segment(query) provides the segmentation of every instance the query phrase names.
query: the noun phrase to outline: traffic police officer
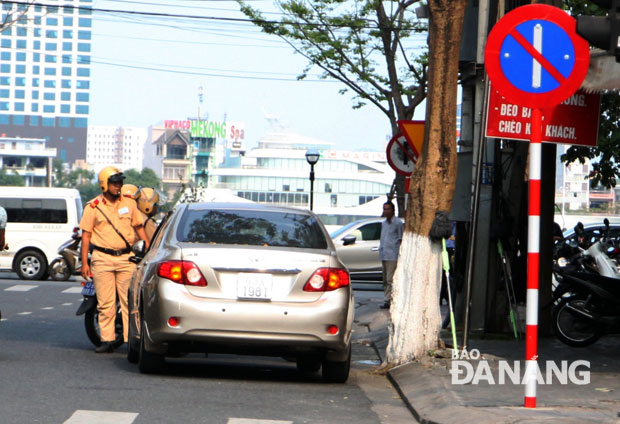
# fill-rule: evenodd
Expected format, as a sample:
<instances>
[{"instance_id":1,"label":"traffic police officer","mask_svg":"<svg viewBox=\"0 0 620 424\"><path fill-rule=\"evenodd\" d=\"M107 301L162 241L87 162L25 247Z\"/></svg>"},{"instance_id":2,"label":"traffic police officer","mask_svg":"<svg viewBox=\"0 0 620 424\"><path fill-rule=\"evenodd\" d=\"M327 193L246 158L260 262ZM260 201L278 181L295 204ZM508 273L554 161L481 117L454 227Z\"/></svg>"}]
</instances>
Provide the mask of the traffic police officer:
<instances>
[{"instance_id":1,"label":"traffic police officer","mask_svg":"<svg viewBox=\"0 0 620 424\"><path fill-rule=\"evenodd\" d=\"M159 201L159 195L153 188L145 187L140 189L140 193L137 199L137 204L138 208L144 215L145 221L144 228L149 241L151 240L157 228L157 225L153 217L157 212L157 205Z\"/></svg>"},{"instance_id":2,"label":"traffic police officer","mask_svg":"<svg viewBox=\"0 0 620 424\"><path fill-rule=\"evenodd\" d=\"M102 193L86 204L80 224L82 231L82 246L81 251L82 267L81 276L87 280L92 275L97 295L100 333L102 344L94 350L98 353L108 353L114 351L115 331L116 303L117 295L121 305L124 342L128 340L128 312L127 297L129 284L136 265L128 260L132 254L131 248L137 236L146 242L147 246L149 242L144 231L144 218L137 208L135 200L121 195L124 176L120 169L110 166L102 169L97 178ZM91 246L93 250L89 267L88 261L88 253Z\"/></svg>"}]
</instances>

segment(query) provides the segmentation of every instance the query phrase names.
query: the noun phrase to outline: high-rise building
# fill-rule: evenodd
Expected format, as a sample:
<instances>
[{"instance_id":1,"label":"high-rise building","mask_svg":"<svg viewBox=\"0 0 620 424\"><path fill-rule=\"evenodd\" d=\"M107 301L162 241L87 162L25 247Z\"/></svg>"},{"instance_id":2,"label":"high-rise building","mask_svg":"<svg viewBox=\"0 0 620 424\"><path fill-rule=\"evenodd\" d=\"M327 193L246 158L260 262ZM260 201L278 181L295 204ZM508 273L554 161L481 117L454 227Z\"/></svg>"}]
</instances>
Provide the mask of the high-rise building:
<instances>
[{"instance_id":1,"label":"high-rise building","mask_svg":"<svg viewBox=\"0 0 620 424\"><path fill-rule=\"evenodd\" d=\"M103 167L113 165L125 170L133 168L139 171L143 168L144 145L148 137L148 128L132 127L94 126L89 126L88 132L87 151L86 161L96 172L103 168Z\"/></svg>"},{"instance_id":2,"label":"high-rise building","mask_svg":"<svg viewBox=\"0 0 620 424\"><path fill-rule=\"evenodd\" d=\"M18 20L0 32L0 135L15 138L34 138L45 139L47 148L57 148L57 157L69 163L86 158L86 146L90 96L92 0L51 0L46 2L47 6L37 4L1 3L2 22L11 17ZM58 6L48 5L58 2Z\"/></svg>"}]
</instances>

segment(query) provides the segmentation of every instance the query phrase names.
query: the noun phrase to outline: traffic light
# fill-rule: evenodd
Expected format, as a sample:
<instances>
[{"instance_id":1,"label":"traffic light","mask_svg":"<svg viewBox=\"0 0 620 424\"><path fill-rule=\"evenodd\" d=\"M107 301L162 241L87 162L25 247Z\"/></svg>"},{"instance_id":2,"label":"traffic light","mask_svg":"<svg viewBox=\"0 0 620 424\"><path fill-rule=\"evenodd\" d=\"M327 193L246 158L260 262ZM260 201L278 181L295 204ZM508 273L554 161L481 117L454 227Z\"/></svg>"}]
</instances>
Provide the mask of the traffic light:
<instances>
[{"instance_id":1,"label":"traffic light","mask_svg":"<svg viewBox=\"0 0 620 424\"><path fill-rule=\"evenodd\" d=\"M620 62L620 0L589 0L600 8L608 11L607 16L577 16L577 33L586 40L593 46L605 50L610 54L615 56L617 62Z\"/></svg>"}]
</instances>

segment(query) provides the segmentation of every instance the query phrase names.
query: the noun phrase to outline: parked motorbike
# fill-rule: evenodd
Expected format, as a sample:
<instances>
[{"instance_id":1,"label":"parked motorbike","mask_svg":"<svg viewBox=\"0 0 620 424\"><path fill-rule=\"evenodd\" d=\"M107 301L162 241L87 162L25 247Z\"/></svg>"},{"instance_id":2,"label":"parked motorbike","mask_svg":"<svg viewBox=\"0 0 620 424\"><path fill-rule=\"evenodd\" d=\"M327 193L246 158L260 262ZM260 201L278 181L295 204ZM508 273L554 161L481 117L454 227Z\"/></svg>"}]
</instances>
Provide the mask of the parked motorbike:
<instances>
[{"instance_id":1,"label":"parked motorbike","mask_svg":"<svg viewBox=\"0 0 620 424\"><path fill-rule=\"evenodd\" d=\"M73 275L80 275L81 265L79 247L81 240L81 236L78 226L73 231L71 238L62 244L58 249L58 253L60 256L56 258L50 263L49 270L49 274L52 279L59 281L66 281Z\"/></svg>"},{"instance_id":2,"label":"parked motorbike","mask_svg":"<svg viewBox=\"0 0 620 424\"><path fill-rule=\"evenodd\" d=\"M581 247L583 243L571 247L578 249L578 253L574 255L568 260L562 257L558 258L554 270L560 282L554 291L554 298L555 304L552 311L552 327L558 339L569 346L580 347L591 345L606 333L617 332L620 328L620 274L617 263L608 256L606 252L613 243L607 238L609 226L609 220L605 219L606 230L598 240L592 239L588 248Z\"/></svg>"},{"instance_id":3,"label":"parked motorbike","mask_svg":"<svg viewBox=\"0 0 620 424\"><path fill-rule=\"evenodd\" d=\"M84 314L84 322L86 333L90 341L97 347L101 345L101 341L99 329L98 319L97 300L94 283L91 279L87 281L83 282L83 288L81 293L84 298L76 313L77 316ZM120 346L123 342L123 329L120 302L117 301L116 309L115 332L115 344Z\"/></svg>"}]
</instances>

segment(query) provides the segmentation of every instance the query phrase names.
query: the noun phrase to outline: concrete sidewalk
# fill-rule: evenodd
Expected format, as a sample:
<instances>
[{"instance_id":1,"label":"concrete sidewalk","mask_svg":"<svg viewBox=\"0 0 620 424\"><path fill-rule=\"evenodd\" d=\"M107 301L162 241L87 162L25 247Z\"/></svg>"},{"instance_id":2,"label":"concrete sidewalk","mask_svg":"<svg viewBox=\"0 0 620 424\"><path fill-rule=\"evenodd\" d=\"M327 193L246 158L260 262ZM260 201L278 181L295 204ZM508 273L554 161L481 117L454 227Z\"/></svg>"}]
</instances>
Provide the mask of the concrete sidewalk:
<instances>
[{"instance_id":1,"label":"concrete sidewalk","mask_svg":"<svg viewBox=\"0 0 620 424\"><path fill-rule=\"evenodd\" d=\"M453 367L450 350L439 351L444 357L430 357L391 369L388 373L388 377L417 420L424 423L521 423L620 423L620 360L620 336L605 336L594 345L584 348L572 348L563 344L554 338L543 338L539 340L538 350L541 373L546 376L546 362L551 361L559 367L564 360L568 366L578 360L590 361L590 380L588 384L578 385L573 383L561 384L555 375L551 384L537 385L537 408L523 408L524 385L514 384L507 378L505 384L499 385L499 363L506 360L511 368L515 368L514 361L519 361L521 378L524 371L525 341L510 339L484 339L470 335L469 350L478 349L482 358L489 367L495 386L483 378L476 384L454 384L449 370ZM378 308L384 300L377 298L365 298L357 301L356 316L357 323L368 328L368 333L355 335L357 341L373 345L379 356L384 360L388 339L389 311ZM475 372L481 360L467 360ZM451 334L445 331L441 337L451 344ZM581 365L576 371L588 371L587 366ZM465 373L462 367L463 373L455 377L464 379Z\"/></svg>"}]
</instances>

